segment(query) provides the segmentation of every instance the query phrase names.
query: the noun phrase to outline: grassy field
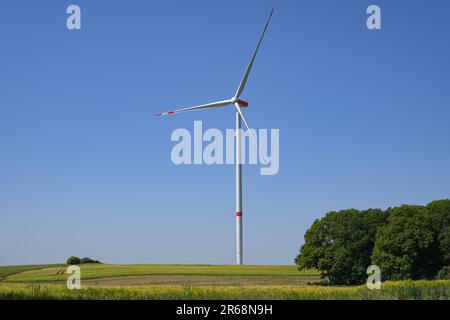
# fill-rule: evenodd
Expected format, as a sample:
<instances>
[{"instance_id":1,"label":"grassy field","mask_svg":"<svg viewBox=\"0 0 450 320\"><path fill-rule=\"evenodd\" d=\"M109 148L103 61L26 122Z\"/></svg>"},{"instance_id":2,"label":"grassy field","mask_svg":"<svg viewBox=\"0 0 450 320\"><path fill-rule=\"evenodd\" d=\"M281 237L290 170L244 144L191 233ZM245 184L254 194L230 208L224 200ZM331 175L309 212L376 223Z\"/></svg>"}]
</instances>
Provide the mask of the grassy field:
<instances>
[{"instance_id":1,"label":"grassy field","mask_svg":"<svg viewBox=\"0 0 450 320\"><path fill-rule=\"evenodd\" d=\"M299 272L295 266L261 266L203 265L125 265L92 264L81 266L81 276L83 283L94 285L142 285L159 284L182 285L235 285L282 284L286 285L295 284L302 284L320 281L319 272L312 270ZM3 282L16 283L66 282L65 266L54 266L46 268L31 270L13 274L4 278Z\"/></svg>"},{"instance_id":2,"label":"grassy field","mask_svg":"<svg viewBox=\"0 0 450 320\"><path fill-rule=\"evenodd\" d=\"M60 264L48 264L46 265L31 265L11 266L0 266L0 281L4 279L6 277L14 274L21 273L27 271L36 270L55 267L60 267L64 265Z\"/></svg>"},{"instance_id":3,"label":"grassy field","mask_svg":"<svg viewBox=\"0 0 450 320\"><path fill-rule=\"evenodd\" d=\"M433 299L450 299L450 280L436 281L415 281L383 282L381 290L369 290L364 286L342 287L310 285L321 280L317 271L314 270L299 272L295 266L260 266L164 265L93 265L81 266L82 290L68 290L65 285L66 278L65 266L58 265L0 267L0 274L4 275L0 283L0 299L171 299L175 300L184 299L323 299Z\"/></svg>"},{"instance_id":4,"label":"grassy field","mask_svg":"<svg viewBox=\"0 0 450 320\"><path fill-rule=\"evenodd\" d=\"M178 300L189 299L222 299L231 300L238 299L243 300L250 299L315 300L313 299L360 300L412 299L437 300L450 299L450 281L403 281L399 282L384 282L381 290L368 290L365 286L351 287L292 286L198 286L194 287L186 286L99 287L84 287L80 290L68 290L63 285L49 284L0 284L0 299L93 299L97 300L132 299L157 300L162 299Z\"/></svg>"}]
</instances>

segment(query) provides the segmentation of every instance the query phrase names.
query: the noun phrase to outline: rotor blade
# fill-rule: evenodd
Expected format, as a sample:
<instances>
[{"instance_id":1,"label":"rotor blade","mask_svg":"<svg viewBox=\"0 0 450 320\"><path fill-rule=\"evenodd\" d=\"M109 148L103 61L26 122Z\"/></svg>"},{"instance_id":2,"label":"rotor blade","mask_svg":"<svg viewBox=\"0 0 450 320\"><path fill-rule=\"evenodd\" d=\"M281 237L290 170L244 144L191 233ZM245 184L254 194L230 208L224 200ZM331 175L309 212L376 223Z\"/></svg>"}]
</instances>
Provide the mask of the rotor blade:
<instances>
[{"instance_id":1,"label":"rotor blade","mask_svg":"<svg viewBox=\"0 0 450 320\"><path fill-rule=\"evenodd\" d=\"M230 100L223 100L225 101L220 101L201 105L185 108L161 113L157 113L156 116L163 116L170 115L183 112L192 111L202 109L225 106L230 104L233 102Z\"/></svg>"},{"instance_id":2,"label":"rotor blade","mask_svg":"<svg viewBox=\"0 0 450 320\"><path fill-rule=\"evenodd\" d=\"M261 158L265 164L268 163L265 158L263 154L261 152L258 144L251 130L250 129L248 124L246 120L238 103L235 103L234 105L236 109L244 123L248 131L253 142L257 148L259 154Z\"/></svg>"},{"instance_id":3,"label":"rotor blade","mask_svg":"<svg viewBox=\"0 0 450 320\"><path fill-rule=\"evenodd\" d=\"M235 97L235 98L239 98L240 96L243 92L245 88L246 83L250 73L257 54L261 44L264 36L267 29L273 13L273 8L270 13L267 21L263 31L261 35L257 46L254 52L249 64L236 92Z\"/></svg>"}]
</instances>

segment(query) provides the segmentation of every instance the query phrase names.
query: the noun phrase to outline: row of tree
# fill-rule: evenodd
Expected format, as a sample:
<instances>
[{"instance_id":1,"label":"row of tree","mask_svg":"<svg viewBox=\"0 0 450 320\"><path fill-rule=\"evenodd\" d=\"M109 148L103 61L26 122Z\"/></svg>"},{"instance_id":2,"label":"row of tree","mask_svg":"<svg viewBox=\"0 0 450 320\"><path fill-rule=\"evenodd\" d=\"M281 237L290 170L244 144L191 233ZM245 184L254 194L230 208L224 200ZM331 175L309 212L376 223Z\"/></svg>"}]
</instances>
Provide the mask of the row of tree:
<instances>
[{"instance_id":1,"label":"row of tree","mask_svg":"<svg viewBox=\"0 0 450 320\"><path fill-rule=\"evenodd\" d=\"M322 218L315 221L305 235L305 240L295 261L300 269L316 268L333 284L351 285L364 283L367 278L366 270L368 266L374 264L380 267L382 280L425 279L446 278L450 277L450 199L434 201L425 206L405 205L384 210L372 209L362 211L351 209L328 213Z\"/></svg>"}]
</instances>

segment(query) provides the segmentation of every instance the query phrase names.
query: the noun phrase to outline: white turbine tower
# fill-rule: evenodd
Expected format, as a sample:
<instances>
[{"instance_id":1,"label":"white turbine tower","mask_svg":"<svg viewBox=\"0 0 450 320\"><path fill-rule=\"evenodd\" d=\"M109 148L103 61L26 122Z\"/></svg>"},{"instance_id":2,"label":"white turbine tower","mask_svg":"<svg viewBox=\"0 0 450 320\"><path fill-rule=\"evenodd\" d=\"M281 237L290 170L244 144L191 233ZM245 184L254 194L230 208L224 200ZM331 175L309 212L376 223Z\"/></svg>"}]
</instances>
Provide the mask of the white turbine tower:
<instances>
[{"instance_id":1,"label":"white turbine tower","mask_svg":"<svg viewBox=\"0 0 450 320\"><path fill-rule=\"evenodd\" d=\"M248 102L240 99L245 87L259 49L273 13L273 8L270 13L258 43L247 68L234 96L230 99L210 103L156 114L158 116L164 116L184 112L210 108L229 106L231 105L235 107L236 111L236 150L235 154L236 170L236 228L237 252L236 265L243 265L243 240L242 217L242 182L241 143L241 118L244 123L252 139L259 151L258 145L255 138L252 133L244 116L241 108L248 107Z\"/></svg>"}]
</instances>

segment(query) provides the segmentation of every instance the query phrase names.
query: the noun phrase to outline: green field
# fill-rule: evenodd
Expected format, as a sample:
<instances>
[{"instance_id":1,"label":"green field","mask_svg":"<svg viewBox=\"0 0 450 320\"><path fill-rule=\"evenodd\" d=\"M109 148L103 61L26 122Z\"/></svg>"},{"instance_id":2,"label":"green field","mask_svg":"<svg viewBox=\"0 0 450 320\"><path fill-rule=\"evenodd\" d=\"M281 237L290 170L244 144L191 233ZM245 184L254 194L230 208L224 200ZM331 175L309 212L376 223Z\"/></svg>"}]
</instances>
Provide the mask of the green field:
<instances>
[{"instance_id":1,"label":"green field","mask_svg":"<svg viewBox=\"0 0 450 320\"><path fill-rule=\"evenodd\" d=\"M313 276L318 279L319 273L314 270L299 272L296 266L245 266L221 265L137 265L87 264L89 265L81 265L81 273L83 279L94 279L114 277L133 276L170 275L219 275L262 276L291 276L295 277L308 276ZM10 276L6 277L5 281L15 282L57 281L62 280L66 281L67 277L64 273L66 266L54 266L52 267L44 268L16 273Z\"/></svg>"},{"instance_id":2,"label":"green field","mask_svg":"<svg viewBox=\"0 0 450 320\"><path fill-rule=\"evenodd\" d=\"M3 277L0 281L0 299L450 299L450 281L416 281L384 282L381 290L368 290L365 286L337 287L318 285L322 280L317 271L313 270L299 272L295 266L242 266L220 265L124 265L93 264L81 266L81 290L68 290L64 284L68 276L65 272L66 265L51 265L0 267L0 273Z\"/></svg>"},{"instance_id":3,"label":"green field","mask_svg":"<svg viewBox=\"0 0 450 320\"><path fill-rule=\"evenodd\" d=\"M61 264L47 264L45 265L31 265L11 266L0 266L0 281L4 279L6 277L17 273L21 273L26 271L42 269L54 267L56 267L65 266Z\"/></svg>"},{"instance_id":4,"label":"green field","mask_svg":"<svg viewBox=\"0 0 450 320\"><path fill-rule=\"evenodd\" d=\"M264 285L299 285L317 282L321 280L318 272L314 270L299 272L295 266L254 266L210 265L121 265L99 264L81 265L81 277L84 285L95 286L131 286L154 285L189 285L193 286L206 285L233 285L237 286ZM68 277L65 271L67 266L51 266L44 268L36 268L29 270L19 270L3 278L3 283L64 283Z\"/></svg>"}]
</instances>

